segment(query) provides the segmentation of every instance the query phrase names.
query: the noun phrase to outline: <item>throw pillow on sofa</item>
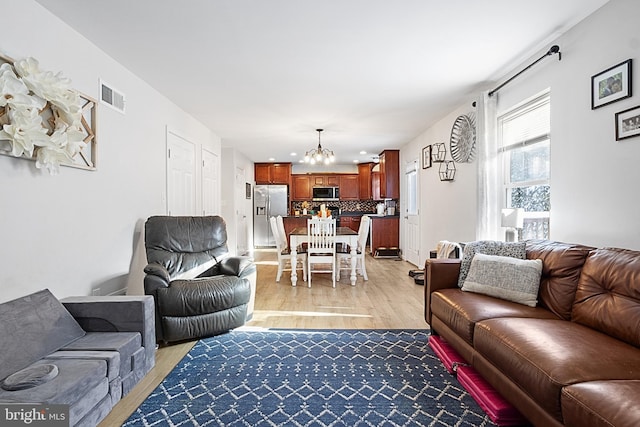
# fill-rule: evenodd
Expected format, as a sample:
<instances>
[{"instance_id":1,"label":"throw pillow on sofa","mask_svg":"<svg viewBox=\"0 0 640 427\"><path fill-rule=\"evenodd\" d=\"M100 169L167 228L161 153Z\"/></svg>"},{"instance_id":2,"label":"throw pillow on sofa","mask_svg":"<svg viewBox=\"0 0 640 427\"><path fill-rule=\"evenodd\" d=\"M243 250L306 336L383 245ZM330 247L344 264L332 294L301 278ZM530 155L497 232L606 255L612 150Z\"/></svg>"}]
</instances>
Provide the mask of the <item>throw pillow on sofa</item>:
<instances>
[{"instance_id":1,"label":"throw pillow on sofa","mask_svg":"<svg viewBox=\"0 0 640 427\"><path fill-rule=\"evenodd\" d=\"M467 277L462 287L463 291L475 292L518 303L533 307L537 306L537 298L542 270L542 261L538 259L534 260L526 260L510 257L488 255L476 253L471 263Z\"/></svg>"},{"instance_id":2,"label":"throw pillow on sofa","mask_svg":"<svg viewBox=\"0 0 640 427\"><path fill-rule=\"evenodd\" d=\"M503 256L521 259L526 259L526 242L505 242L497 241L483 240L467 243L464 247L463 256L461 263L458 285L461 288L467 276L470 266L475 254L478 253L489 255Z\"/></svg>"}]
</instances>

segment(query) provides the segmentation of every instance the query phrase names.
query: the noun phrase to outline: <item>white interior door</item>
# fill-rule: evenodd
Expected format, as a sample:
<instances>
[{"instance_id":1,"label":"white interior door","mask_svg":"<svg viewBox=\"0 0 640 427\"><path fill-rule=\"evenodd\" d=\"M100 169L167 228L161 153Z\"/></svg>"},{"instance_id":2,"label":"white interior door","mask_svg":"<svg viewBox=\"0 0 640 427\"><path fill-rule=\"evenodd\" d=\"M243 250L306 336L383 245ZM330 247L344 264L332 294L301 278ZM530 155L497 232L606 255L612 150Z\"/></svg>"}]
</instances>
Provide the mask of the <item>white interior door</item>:
<instances>
[{"instance_id":1,"label":"white interior door","mask_svg":"<svg viewBox=\"0 0 640 427\"><path fill-rule=\"evenodd\" d=\"M167 211L169 215L177 216L180 215L197 215L196 206L196 153L195 144L169 131L167 133Z\"/></svg>"},{"instance_id":2,"label":"white interior door","mask_svg":"<svg viewBox=\"0 0 640 427\"><path fill-rule=\"evenodd\" d=\"M202 150L202 161L203 165L202 170L202 197L203 215L216 215L220 213L220 196L219 191L220 187L218 182L219 170L220 165L218 155L203 147Z\"/></svg>"},{"instance_id":3,"label":"white interior door","mask_svg":"<svg viewBox=\"0 0 640 427\"><path fill-rule=\"evenodd\" d=\"M407 163L405 176L406 182L407 194L406 209L404 218L405 220L405 234L404 239L405 245L403 252L405 260L419 267L420 259L419 249L420 245L419 208L418 210L419 202L418 175L418 159Z\"/></svg>"}]
</instances>

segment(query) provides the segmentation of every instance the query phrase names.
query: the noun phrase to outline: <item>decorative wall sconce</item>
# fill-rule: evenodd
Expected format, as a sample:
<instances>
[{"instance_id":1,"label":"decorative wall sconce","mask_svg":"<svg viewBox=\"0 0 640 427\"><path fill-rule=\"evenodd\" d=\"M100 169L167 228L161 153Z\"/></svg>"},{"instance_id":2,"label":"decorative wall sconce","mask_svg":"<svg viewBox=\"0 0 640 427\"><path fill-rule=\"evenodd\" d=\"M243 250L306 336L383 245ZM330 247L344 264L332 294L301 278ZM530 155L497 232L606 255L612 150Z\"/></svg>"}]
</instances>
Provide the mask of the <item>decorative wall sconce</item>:
<instances>
[{"instance_id":1,"label":"decorative wall sconce","mask_svg":"<svg viewBox=\"0 0 640 427\"><path fill-rule=\"evenodd\" d=\"M432 161L435 162L440 163L445 161L446 151L446 147L444 143L436 143L432 145Z\"/></svg>"},{"instance_id":2,"label":"decorative wall sconce","mask_svg":"<svg viewBox=\"0 0 640 427\"><path fill-rule=\"evenodd\" d=\"M455 165L453 160L449 160L445 161L441 161L439 169L439 173L440 181L453 181L455 177L456 169Z\"/></svg>"}]
</instances>

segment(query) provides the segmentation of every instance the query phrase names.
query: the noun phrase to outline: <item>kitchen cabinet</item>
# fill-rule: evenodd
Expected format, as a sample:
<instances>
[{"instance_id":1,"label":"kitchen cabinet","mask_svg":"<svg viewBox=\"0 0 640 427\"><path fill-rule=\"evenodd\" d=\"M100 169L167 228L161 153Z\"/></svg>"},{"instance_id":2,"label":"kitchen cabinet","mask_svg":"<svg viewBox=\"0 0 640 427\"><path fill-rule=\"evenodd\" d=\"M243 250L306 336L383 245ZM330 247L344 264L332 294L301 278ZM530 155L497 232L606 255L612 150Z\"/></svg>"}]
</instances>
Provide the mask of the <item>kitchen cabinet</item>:
<instances>
[{"instance_id":1,"label":"kitchen cabinet","mask_svg":"<svg viewBox=\"0 0 640 427\"><path fill-rule=\"evenodd\" d=\"M359 183L357 174L345 174L339 176L339 180L340 200L360 200L359 191Z\"/></svg>"},{"instance_id":2,"label":"kitchen cabinet","mask_svg":"<svg viewBox=\"0 0 640 427\"><path fill-rule=\"evenodd\" d=\"M379 154L380 162L380 197L383 199L398 199L400 195L399 174L399 150L386 150Z\"/></svg>"},{"instance_id":3,"label":"kitchen cabinet","mask_svg":"<svg viewBox=\"0 0 640 427\"><path fill-rule=\"evenodd\" d=\"M295 201L311 201L312 197L312 192L311 175L291 175L291 199Z\"/></svg>"},{"instance_id":4,"label":"kitchen cabinet","mask_svg":"<svg viewBox=\"0 0 640 427\"><path fill-rule=\"evenodd\" d=\"M399 247L399 216L387 216L381 217L371 216L371 251L375 254L378 249L383 248L390 249Z\"/></svg>"},{"instance_id":5,"label":"kitchen cabinet","mask_svg":"<svg viewBox=\"0 0 640 427\"><path fill-rule=\"evenodd\" d=\"M254 163L254 175L256 184L284 184L289 185L291 178L291 163Z\"/></svg>"},{"instance_id":6,"label":"kitchen cabinet","mask_svg":"<svg viewBox=\"0 0 640 427\"><path fill-rule=\"evenodd\" d=\"M331 186L340 187L340 175L338 174L329 175L325 174L310 174L312 186L327 186L327 187Z\"/></svg>"},{"instance_id":7,"label":"kitchen cabinet","mask_svg":"<svg viewBox=\"0 0 640 427\"><path fill-rule=\"evenodd\" d=\"M376 171L371 173L371 177L372 199L375 200L382 200L380 189L380 171Z\"/></svg>"},{"instance_id":8,"label":"kitchen cabinet","mask_svg":"<svg viewBox=\"0 0 640 427\"><path fill-rule=\"evenodd\" d=\"M340 218L340 226L342 227L346 227L350 228L355 231L358 231L360 226L361 218L360 216L341 215Z\"/></svg>"},{"instance_id":9,"label":"kitchen cabinet","mask_svg":"<svg viewBox=\"0 0 640 427\"><path fill-rule=\"evenodd\" d=\"M359 229L361 221L361 216L340 216L341 226L345 226L350 228L355 231L359 231Z\"/></svg>"},{"instance_id":10,"label":"kitchen cabinet","mask_svg":"<svg viewBox=\"0 0 640 427\"><path fill-rule=\"evenodd\" d=\"M295 201L312 200L312 188L318 186L340 187L340 200L359 200L359 186L357 174L336 174L330 175L322 174L295 174L291 176L291 199Z\"/></svg>"},{"instance_id":11,"label":"kitchen cabinet","mask_svg":"<svg viewBox=\"0 0 640 427\"><path fill-rule=\"evenodd\" d=\"M363 163L358 165L358 174L359 196L360 200L372 200L372 178L371 176L373 163Z\"/></svg>"}]
</instances>

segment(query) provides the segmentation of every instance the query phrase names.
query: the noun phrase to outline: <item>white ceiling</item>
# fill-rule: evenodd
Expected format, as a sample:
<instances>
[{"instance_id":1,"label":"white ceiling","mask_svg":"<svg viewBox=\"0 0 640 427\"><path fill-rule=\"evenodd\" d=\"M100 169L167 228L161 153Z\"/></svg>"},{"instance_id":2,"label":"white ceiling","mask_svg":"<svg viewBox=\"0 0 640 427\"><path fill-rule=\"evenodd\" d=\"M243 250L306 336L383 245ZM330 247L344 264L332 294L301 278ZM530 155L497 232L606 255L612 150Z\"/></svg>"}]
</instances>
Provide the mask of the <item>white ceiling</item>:
<instances>
[{"instance_id":1,"label":"white ceiling","mask_svg":"<svg viewBox=\"0 0 640 427\"><path fill-rule=\"evenodd\" d=\"M220 136L224 146L237 148L253 161L296 161L317 144L316 128L323 128L322 145L336 152L337 162L367 161L384 149L401 147L448 113L468 101L477 88L493 82L522 61L549 45L554 39L608 1L604 0L189 0L182 2L165 0L35 0Z\"/></svg>"}]
</instances>

